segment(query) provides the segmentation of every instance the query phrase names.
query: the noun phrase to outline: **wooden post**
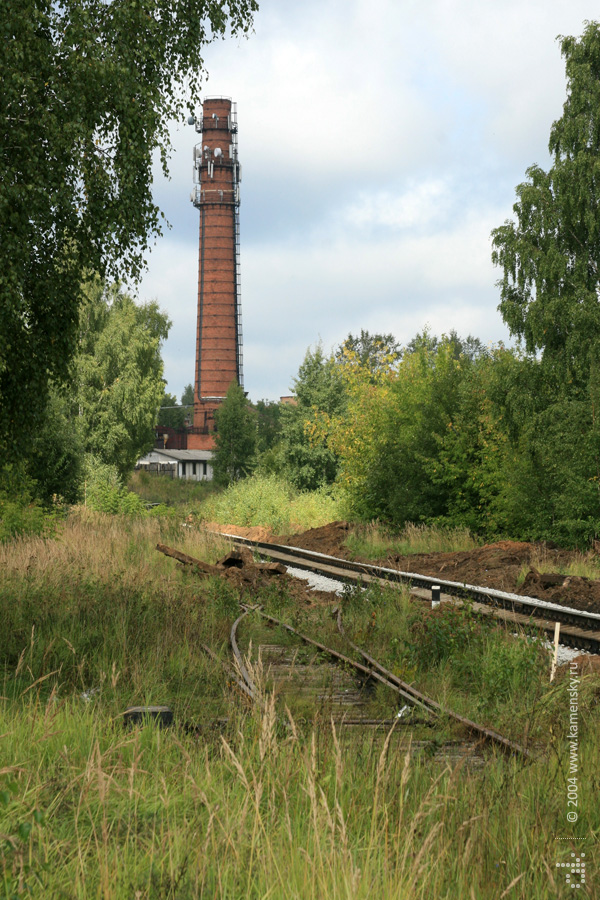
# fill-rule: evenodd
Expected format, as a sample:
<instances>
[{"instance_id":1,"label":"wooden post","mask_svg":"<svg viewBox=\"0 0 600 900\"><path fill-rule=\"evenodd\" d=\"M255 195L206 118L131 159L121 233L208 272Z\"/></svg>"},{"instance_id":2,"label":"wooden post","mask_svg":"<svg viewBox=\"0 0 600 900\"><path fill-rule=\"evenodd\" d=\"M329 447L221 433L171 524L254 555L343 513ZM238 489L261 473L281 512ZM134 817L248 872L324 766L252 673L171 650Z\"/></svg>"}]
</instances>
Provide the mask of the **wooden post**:
<instances>
[{"instance_id":1,"label":"wooden post","mask_svg":"<svg viewBox=\"0 0 600 900\"><path fill-rule=\"evenodd\" d=\"M554 680L557 664L557 659L559 642L560 626L560 622L555 622L554 639L554 649L553 658L550 677L550 683Z\"/></svg>"}]
</instances>

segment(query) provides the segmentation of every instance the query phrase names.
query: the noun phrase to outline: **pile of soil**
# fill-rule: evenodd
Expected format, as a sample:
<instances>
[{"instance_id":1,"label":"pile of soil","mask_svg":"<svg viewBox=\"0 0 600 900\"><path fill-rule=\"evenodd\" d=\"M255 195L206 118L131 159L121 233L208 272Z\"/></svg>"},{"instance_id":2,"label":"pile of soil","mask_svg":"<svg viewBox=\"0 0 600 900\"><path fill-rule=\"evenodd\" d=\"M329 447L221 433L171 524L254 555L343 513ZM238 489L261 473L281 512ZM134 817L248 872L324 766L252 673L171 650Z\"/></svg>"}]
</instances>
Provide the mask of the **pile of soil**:
<instances>
[{"instance_id":1,"label":"pile of soil","mask_svg":"<svg viewBox=\"0 0 600 900\"><path fill-rule=\"evenodd\" d=\"M313 528L299 534L288 535L277 539L278 542L290 546L294 546L317 552L344 558L348 558L348 551L344 543L352 526L348 522L337 521L323 526Z\"/></svg>"},{"instance_id":2,"label":"pile of soil","mask_svg":"<svg viewBox=\"0 0 600 900\"><path fill-rule=\"evenodd\" d=\"M532 561L537 561L541 554L552 567L564 566L580 557L579 553L526 542L500 541L468 551L390 556L384 559L374 560L361 557L359 561L376 562L401 571L436 576L447 580L492 588L533 597L582 610L600 614L600 581L577 576L552 575L541 573L533 566ZM335 522L300 534L280 538L278 542L344 558L352 558L344 543L351 526L344 522ZM528 568L525 580L519 585L524 566Z\"/></svg>"},{"instance_id":3,"label":"pile of soil","mask_svg":"<svg viewBox=\"0 0 600 900\"><path fill-rule=\"evenodd\" d=\"M209 531L211 531L243 537L253 541L274 542L278 540L272 532L267 528L263 526L246 527L233 525L208 522L203 525Z\"/></svg>"},{"instance_id":4,"label":"pile of soil","mask_svg":"<svg viewBox=\"0 0 600 900\"><path fill-rule=\"evenodd\" d=\"M557 680L564 678L569 678L573 673L580 677L587 675L596 675L600 674L600 656L583 654L576 657L568 662L557 668Z\"/></svg>"},{"instance_id":5,"label":"pile of soil","mask_svg":"<svg viewBox=\"0 0 600 900\"><path fill-rule=\"evenodd\" d=\"M179 566L200 578L215 576L225 579L239 590L243 599L245 594L247 602L253 603L255 595L262 589L272 586L308 606L331 604L336 595L326 591L312 590L306 581L288 575L285 566L276 562L256 562L250 549L243 547L232 549L214 565L190 556L175 548L159 543L155 549L176 560Z\"/></svg>"}]
</instances>

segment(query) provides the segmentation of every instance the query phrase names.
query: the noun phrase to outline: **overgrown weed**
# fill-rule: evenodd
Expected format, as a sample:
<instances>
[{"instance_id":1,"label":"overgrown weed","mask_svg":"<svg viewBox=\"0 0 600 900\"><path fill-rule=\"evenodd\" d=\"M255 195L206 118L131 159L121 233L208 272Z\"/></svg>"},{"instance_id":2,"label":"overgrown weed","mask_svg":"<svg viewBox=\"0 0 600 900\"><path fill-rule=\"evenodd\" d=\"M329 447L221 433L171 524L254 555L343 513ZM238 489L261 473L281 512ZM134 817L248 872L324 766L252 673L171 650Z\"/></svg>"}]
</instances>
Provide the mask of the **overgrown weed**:
<instances>
[{"instance_id":1,"label":"overgrown weed","mask_svg":"<svg viewBox=\"0 0 600 900\"><path fill-rule=\"evenodd\" d=\"M570 861L569 840L556 844L555 835L567 837L562 806L563 781L557 757L527 765L490 753L483 768L445 764L423 753L415 753L395 728L383 738L361 732L348 743L330 722L305 735L290 713L284 730L280 729L269 697L262 713L236 717L221 739L207 743L176 729L162 731L150 723L127 731L103 712L73 701L60 705L33 700L18 708L3 701L0 712L5 773L0 806L0 831L11 839L0 865L0 884L25 897L28 884L34 895L129 900L133 898L270 897L279 900L316 900L321 897L366 898L499 897L518 878L518 898L546 900L562 895L560 862ZM581 745L581 795L592 797L592 780L598 765L597 742L586 738ZM573 834L576 838L597 833L600 813L590 799ZM591 885L598 876L598 861L588 853L586 876Z\"/></svg>"},{"instance_id":2,"label":"overgrown weed","mask_svg":"<svg viewBox=\"0 0 600 900\"><path fill-rule=\"evenodd\" d=\"M329 523L339 518L339 505L331 491L323 490L308 492L300 492L284 479L272 475L266 476L256 474L233 484L223 492L210 495L201 506L200 513L205 520L245 527L263 526L276 534L294 533Z\"/></svg>"},{"instance_id":3,"label":"overgrown weed","mask_svg":"<svg viewBox=\"0 0 600 900\"><path fill-rule=\"evenodd\" d=\"M356 526L347 537L345 543L353 555L375 559L406 555L471 550L478 546L476 538L464 527L447 528L433 525L407 523L400 533L394 533L379 522L373 522L368 524Z\"/></svg>"}]
</instances>

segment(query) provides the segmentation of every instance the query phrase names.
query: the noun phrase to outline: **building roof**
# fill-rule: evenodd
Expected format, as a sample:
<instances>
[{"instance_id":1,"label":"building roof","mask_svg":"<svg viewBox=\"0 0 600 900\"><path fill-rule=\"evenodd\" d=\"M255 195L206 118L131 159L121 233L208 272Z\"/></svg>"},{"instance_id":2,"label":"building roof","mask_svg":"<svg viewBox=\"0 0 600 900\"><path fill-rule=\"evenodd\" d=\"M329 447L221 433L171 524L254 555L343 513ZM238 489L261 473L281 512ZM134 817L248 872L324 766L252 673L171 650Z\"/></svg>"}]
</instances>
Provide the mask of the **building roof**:
<instances>
[{"instance_id":1,"label":"building roof","mask_svg":"<svg viewBox=\"0 0 600 900\"><path fill-rule=\"evenodd\" d=\"M144 458L153 454L163 457L168 461L210 461L214 455L211 450L173 450L169 449L153 448Z\"/></svg>"}]
</instances>

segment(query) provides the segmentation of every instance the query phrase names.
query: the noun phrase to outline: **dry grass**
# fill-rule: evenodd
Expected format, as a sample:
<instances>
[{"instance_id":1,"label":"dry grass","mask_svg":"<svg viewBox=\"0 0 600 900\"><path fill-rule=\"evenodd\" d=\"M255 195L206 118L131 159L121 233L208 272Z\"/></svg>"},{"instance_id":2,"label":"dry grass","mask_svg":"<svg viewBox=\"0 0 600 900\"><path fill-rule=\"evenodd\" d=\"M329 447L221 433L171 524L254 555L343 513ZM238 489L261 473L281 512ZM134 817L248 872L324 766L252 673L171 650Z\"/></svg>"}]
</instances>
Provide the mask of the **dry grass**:
<instances>
[{"instance_id":1,"label":"dry grass","mask_svg":"<svg viewBox=\"0 0 600 900\"><path fill-rule=\"evenodd\" d=\"M559 574L582 577L594 580L600 580L600 558L595 552L578 553L568 561L557 561L550 552L543 549L536 549L530 556L529 563L522 566L517 582L519 586L523 583L530 569L534 567L539 573Z\"/></svg>"},{"instance_id":2,"label":"dry grass","mask_svg":"<svg viewBox=\"0 0 600 900\"><path fill-rule=\"evenodd\" d=\"M220 540L181 522L114 518L78 510L53 540L25 539L0 547L1 656L5 667L0 702L0 896L117 900L194 900L205 897L262 900L470 899L548 900L568 894L554 863L570 861L570 836L593 841L600 830L600 808L593 802L599 758L593 715L596 684L581 685L580 819L576 826L566 825L566 730L569 726L569 699L564 682L543 693L543 711L553 730L545 756L528 766L490 754L483 769L449 766L410 751L410 727L400 723L388 740L357 730L341 737L329 723L301 722L293 709L284 717L263 685L268 681L259 659L251 666L264 702L262 712L244 707L217 665L199 651L200 641L224 648L239 599L222 581L197 581L153 549L159 540L211 561L225 550ZM395 657L390 635L410 626L412 611L406 598L370 591L366 606L359 591L345 597L347 625L378 654L389 647L389 666L404 664L401 656ZM124 731L119 714L126 706L138 702L168 702L179 722L196 721L206 726L198 735L177 727L163 732L151 726ZM321 609L301 609L274 589L259 598L332 646L335 623ZM471 679L466 696L477 698L476 658L465 654L469 629L456 642L456 680ZM427 632L432 648L457 637L454 629L442 630L438 615ZM500 660L497 646L487 673L491 692L497 691ZM446 672L441 700L454 689L448 670L431 667L431 686ZM513 718L525 694L520 687L507 703ZM598 863L589 853L588 884L598 877ZM213 725L217 714L229 720L223 735ZM244 623L246 642L255 626ZM92 698L83 690L99 688Z\"/></svg>"},{"instance_id":3,"label":"dry grass","mask_svg":"<svg viewBox=\"0 0 600 900\"><path fill-rule=\"evenodd\" d=\"M568 896L563 871L557 871L555 863L570 860L570 843L554 841L556 835L594 836L599 825L598 811L589 798L580 829L566 830L562 820L560 770L556 757L523 768L509 759L490 757L482 770L446 765L416 755L390 731L384 742L359 734L347 748L332 725L305 736L291 715L283 734L268 699L263 713L239 720L226 736L200 742L175 731L161 732L149 726L125 733L97 711L76 704L42 704L34 698L17 711L0 704L4 778L8 800L0 806L0 830L8 838L0 865L0 888L8 896L71 897L81 900L147 900L212 897L298 900L390 898L396 900L512 898L538 900ZM588 787L598 751L588 744L582 750L582 787ZM584 839L576 847L588 850L587 882L593 884L599 868Z\"/></svg>"},{"instance_id":4,"label":"dry grass","mask_svg":"<svg viewBox=\"0 0 600 900\"><path fill-rule=\"evenodd\" d=\"M407 524L400 533L394 533L378 522L375 522L356 527L347 539L346 544L354 554L375 559L396 555L407 555L471 550L479 545L476 539L465 527L445 528L434 526Z\"/></svg>"},{"instance_id":5,"label":"dry grass","mask_svg":"<svg viewBox=\"0 0 600 900\"><path fill-rule=\"evenodd\" d=\"M54 538L45 539L33 536L25 536L8 543L0 544L0 567L5 577L26 576L28 580L42 580L48 584L60 583L67 577L76 579L79 575L106 582L118 575L124 582L138 585L171 575L174 565L154 549L157 543L171 540L184 552L209 562L214 562L225 553L228 544L203 528L179 521L165 522L160 519L110 516L80 507L73 511Z\"/></svg>"}]
</instances>

